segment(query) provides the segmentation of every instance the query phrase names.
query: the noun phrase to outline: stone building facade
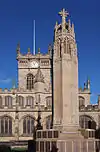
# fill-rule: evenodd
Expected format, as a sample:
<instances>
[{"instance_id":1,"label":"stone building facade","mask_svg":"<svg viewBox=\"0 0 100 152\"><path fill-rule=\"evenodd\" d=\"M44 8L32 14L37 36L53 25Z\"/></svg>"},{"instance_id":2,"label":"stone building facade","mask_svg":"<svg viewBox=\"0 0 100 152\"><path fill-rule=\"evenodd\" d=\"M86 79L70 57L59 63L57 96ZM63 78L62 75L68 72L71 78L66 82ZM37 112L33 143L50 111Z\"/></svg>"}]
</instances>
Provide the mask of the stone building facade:
<instances>
[{"instance_id":1,"label":"stone building facade","mask_svg":"<svg viewBox=\"0 0 100 152\"><path fill-rule=\"evenodd\" d=\"M52 69L51 62L51 51L49 48L47 54L42 54L39 49L37 54L33 55L30 51L29 47L26 55L22 54L20 49L20 45L18 43L17 48L17 52L18 74L18 88L13 87L11 90L5 89L4 90L0 89L0 137L1 141L16 140L25 140L32 139L33 129L36 124L36 120L38 116L38 111L42 112L41 113L41 122L44 129L50 128L51 119L52 111L52 84L51 73ZM81 128L89 128L88 121L95 121L98 129L100 122L99 123L100 115L100 96L98 99L98 105L90 105L90 94L91 96L90 87L90 82L89 78L84 85L84 89L78 88L78 75L75 77L78 71L78 67L77 52L77 45L75 39L74 24L71 25L70 20L66 21L63 15L60 13L62 17L62 23L58 24L56 21L54 36L55 37L54 42L54 58L58 63L55 65L53 67L56 72L54 79L56 80L56 89L54 86L54 91L59 90L59 94L56 95L56 112L57 116L55 117L58 119L53 121L59 121L56 123L60 123L60 119L61 116L59 112L60 109L57 109L61 99L60 80L62 76L64 77L63 87L64 85L65 82L69 82L70 78L74 84L74 89L72 86L72 91L73 95L72 98L77 101L77 104L73 103L73 107L70 107L71 110L76 105L76 111L72 114L78 114L79 119L75 118L76 124L79 123ZM60 73L57 74L57 69L61 68L58 56L63 56L62 52L58 51L63 47L63 53L67 54L67 58L71 56L71 60L74 61L69 65L68 70L73 68L72 72L69 71L68 75L66 77L66 71L63 70L63 75ZM62 30L64 30L62 36L60 32L62 28L63 23L66 28ZM64 102L67 95L65 91L63 95ZM66 54L63 59L66 60ZM65 67L67 66L63 64L63 69ZM66 35L65 30L67 33L67 38ZM63 120L67 122L69 120ZM73 54L73 58L71 55ZM64 105L66 107L65 102ZM64 88L61 89L65 90ZM77 96L74 95L77 94ZM64 9L63 12L64 14ZM70 96L69 99L70 101Z\"/></svg>"},{"instance_id":2,"label":"stone building facade","mask_svg":"<svg viewBox=\"0 0 100 152\"><path fill-rule=\"evenodd\" d=\"M1 88L0 93L0 133L1 139L6 140L23 140L32 138L33 134L32 135L33 129L33 128L36 124L36 120L38 116L38 111L41 111L41 122L43 126L43 128L48 128L49 126L47 122L51 117L52 98L51 87L51 67L50 54L49 50L46 55L42 55L39 49L38 54L34 55L30 54L30 49L28 49L28 53L25 55L21 54L20 50L20 46L18 44L17 51L18 72L18 88L13 87L11 90L6 90L8 89L2 90Z\"/></svg>"}]
</instances>

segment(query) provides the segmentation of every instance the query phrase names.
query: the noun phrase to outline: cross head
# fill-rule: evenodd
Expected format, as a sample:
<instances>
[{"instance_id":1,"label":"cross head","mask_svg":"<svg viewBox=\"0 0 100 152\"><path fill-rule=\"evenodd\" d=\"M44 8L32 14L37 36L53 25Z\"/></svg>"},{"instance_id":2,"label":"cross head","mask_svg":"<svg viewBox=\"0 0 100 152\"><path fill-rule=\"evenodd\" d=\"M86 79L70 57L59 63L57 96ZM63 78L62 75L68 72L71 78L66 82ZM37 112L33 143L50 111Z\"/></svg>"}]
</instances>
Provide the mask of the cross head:
<instances>
[{"instance_id":1,"label":"cross head","mask_svg":"<svg viewBox=\"0 0 100 152\"><path fill-rule=\"evenodd\" d=\"M61 17L65 19L69 14L64 8L63 8L59 13L60 16L63 16Z\"/></svg>"}]
</instances>

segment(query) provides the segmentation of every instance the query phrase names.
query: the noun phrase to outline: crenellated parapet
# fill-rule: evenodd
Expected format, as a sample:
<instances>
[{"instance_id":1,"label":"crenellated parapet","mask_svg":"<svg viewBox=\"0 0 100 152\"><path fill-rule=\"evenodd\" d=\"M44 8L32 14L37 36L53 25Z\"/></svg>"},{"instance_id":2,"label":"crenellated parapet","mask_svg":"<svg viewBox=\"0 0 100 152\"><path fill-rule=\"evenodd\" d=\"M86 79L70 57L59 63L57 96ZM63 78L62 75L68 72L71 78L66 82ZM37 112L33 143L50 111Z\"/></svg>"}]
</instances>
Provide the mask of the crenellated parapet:
<instances>
[{"instance_id":1,"label":"crenellated parapet","mask_svg":"<svg viewBox=\"0 0 100 152\"><path fill-rule=\"evenodd\" d=\"M97 104L94 105L90 104L92 105L88 105L86 106L84 105L80 106L79 111L82 112L100 112L100 110Z\"/></svg>"},{"instance_id":2,"label":"crenellated parapet","mask_svg":"<svg viewBox=\"0 0 100 152\"><path fill-rule=\"evenodd\" d=\"M51 58L51 54L49 49L48 48L48 53L47 54L43 54L39 51L41 50L39 49L37 54L33 55L30 51L30 48L28 48L28 52L25 54L23 54L19 51L17 51L17 55L18 67L19 68L29 69L36 68L35 63L36 61L37 63L37 67L39 64L40 67L45 68L51 68L51 60L50 62Z\"/></svg>"},{"instance_id":3,"label":"crenellated parapet","mask_svg":"<svg viewBox=\"0 0 100 152\"><path fill-rule=\"evenodd\" d=\"M4 88L5 89L0 88L0 94L14 94L18 92L18 88L10 88L12 89Z\"/></svg>"},{"instance_id":4,"label":"crenellated parapet","mask_svg":"<svg viewBox=\"0 0 100 152\"><path fill-rule=\"evenodd\" d=\"M41 54L43 53L34 55L32 53L28 54L30 53L24 54L21 53L17 55L17 59L30 59L28 58L33 59L37 58L35 59L42 58L50 58L50 55L48 54Z\"/></svg>"},{"instance_id":5,"label":"crenellated parapet","mask_svg":"<svg viewBox=\"0 0 100 152\"><path fill-rule=\"evenodd\" d=\"M18 94L22 94L20 93L25 94L33 94L31 93L35 94L36 92L36 90L35 89L31 90L29 90L22 88L13 88L9 89L5 88L5 89L0 88L0 95L3 94L12 94L13 95ZM46 94L50 93L48 94L51 94L51 85L50 83L47 89L47 87L45 88L44 86L44 93Z\"/></svg>"},{"instance_id":6,"label":"crenellated parapet","mask_svg":"<svg viewBox=\"0 0 100 152\"><path fill-rule=\"evenodd\" d=\"M47 59L51 57L50 54L51 56L50 51L48 48L48 52L44 54L40 52L40 48L38 49L38 53L35 54L35 55L31 53L31 51L29 47L28 50L26 54L21 53L20 49L20 45L18 43L17 48L17 60L20 59L24 59L22 60L27 59L34 59L43 58L47 58Z\"/></svg>"}]
</instances>

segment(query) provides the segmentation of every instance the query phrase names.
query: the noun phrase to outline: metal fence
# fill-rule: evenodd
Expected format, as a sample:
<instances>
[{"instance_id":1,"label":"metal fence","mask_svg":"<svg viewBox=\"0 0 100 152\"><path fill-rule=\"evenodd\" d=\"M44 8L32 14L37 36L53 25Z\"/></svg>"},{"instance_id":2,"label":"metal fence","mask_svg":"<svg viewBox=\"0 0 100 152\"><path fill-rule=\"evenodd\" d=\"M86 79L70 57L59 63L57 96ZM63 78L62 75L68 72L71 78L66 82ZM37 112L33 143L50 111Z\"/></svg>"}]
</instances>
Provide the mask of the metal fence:
<instances>
[{"instance_id":1,"label":"metal fence","mask_svg":"<svg viewBox=\"0 0 100 152\"><path fill-rule=\"evenodd\" d=\"M51 151L53 146L56 146L58 148L58 152L99 152L100 146L100 140L93 139L89 140L91 139L77 140L55 140L51 139L49 140L37 140L36 145L36 151L39 152L49 152Z\"/></svg>"}]
</instances>

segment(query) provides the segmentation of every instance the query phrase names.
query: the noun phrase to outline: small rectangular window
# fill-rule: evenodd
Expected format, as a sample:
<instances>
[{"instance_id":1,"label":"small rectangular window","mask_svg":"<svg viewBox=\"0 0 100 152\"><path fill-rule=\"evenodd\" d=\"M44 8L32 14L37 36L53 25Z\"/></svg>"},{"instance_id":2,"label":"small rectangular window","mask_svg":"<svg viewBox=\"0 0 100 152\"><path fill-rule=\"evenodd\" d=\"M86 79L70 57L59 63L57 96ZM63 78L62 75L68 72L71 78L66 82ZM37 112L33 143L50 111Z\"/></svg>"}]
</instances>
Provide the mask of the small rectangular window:
<instances>
[{"instance_id":1,"label":"small rectangular window","mask_svg":"<svg viewBox=\"0 0 100 152\"><path fill-rule=\"evenodd\" d=\"M39 132L41 131L37 132L37 138L41 138L41 132Z\"/></svg>"},{"instance_id":2,"label":"small rectangular window","mask_svg":"<svg viewBox=\"0 0 100 152\"><path fill-rule=\"evenodd\" d=\"M48 131L48 138L52 138L52 131Z\"/></svg>"},{"instance_id":3,"label":"small rectangular window","mask_svg":"<svg viewBox=\"0 0 100 152\"><path fill-rule=\"evenodd\" d=\"M54 138L58 138L58 131L54 131Z\"/></svg>"},{"instance_id":4,"label":"small rectangular window","mask_svg":"<svg viewBox=\"0 0 100 152\"><path fill-rule=\"evenodd\" d=\"M47 138L47 132L45 131L43 131L43 138Z\"/></svg>"}]
</instances>

